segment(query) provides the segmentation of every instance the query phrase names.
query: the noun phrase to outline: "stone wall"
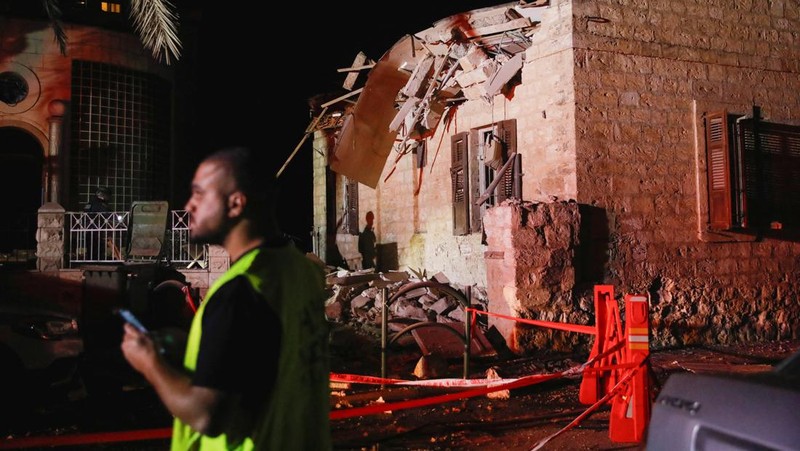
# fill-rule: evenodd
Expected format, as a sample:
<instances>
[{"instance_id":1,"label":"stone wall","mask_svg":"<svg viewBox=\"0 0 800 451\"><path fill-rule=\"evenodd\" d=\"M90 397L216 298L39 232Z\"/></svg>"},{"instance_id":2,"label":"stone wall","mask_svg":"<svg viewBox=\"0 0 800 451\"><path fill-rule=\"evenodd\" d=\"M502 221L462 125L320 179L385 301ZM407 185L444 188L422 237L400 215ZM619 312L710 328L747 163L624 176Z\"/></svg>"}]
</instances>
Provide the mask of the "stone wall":
<instances>
[{"instance_id":1,"label":"stone wall","mask_svg":"<svg viewBox=\"0 0 800 451\"><path fill-rule=\"evenodd\" d=\"M488 211L484 218L488 246L486 251L488 311L502 315L571 324L591 325L594 312L591 294L586 298L576 291L577 252L580 242L581 216L576 202L539 203L508 201ZM589 342L590 337L585 335L532 326L489 315L489 323L501 333L512 351L522 354L535 350L573 350Z\"/></svg>"},{"instance_id":2,"label":"stone wall","mask_svg":"<svg viewBox=\"0 0 800 451\"><path fill-rule=\"evenodd\" d=\"M800 124L800 34L800 10L795 2L736 2L724 5L694 0L622 3L614 1L575 2L574 19L578 202L602 209L608 217L610 255L604 278L620 292L649 292L654 343L659 346L797 338L800 333L800 288L797 283L800 244L745 236L716 234L708 230L704 113L724 109L732 113L748 114L758 104L769 121Z\"/></svg>"},{"instance_id":3,"label":"stone wall","mask_svg":"<svg viewBox=\"0 0 800 451\"><path fill-rule=\"evenodd\" d=\"M36 234L37 248L36 254L37 260L37 270L41 272L56 272L63 266L65 239L65 210L60 204L49 202L39 208L37 216L37 230Z\"/></svg>"}]
</instances>

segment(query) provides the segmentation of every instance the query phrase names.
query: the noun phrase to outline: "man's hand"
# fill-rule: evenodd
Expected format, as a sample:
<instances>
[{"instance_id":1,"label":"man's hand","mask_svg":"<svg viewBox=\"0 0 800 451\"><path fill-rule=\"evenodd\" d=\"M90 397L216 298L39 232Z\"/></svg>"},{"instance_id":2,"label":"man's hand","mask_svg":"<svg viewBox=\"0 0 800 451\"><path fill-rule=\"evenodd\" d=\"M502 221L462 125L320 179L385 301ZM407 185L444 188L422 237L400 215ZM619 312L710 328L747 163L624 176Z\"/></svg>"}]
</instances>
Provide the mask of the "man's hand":
<instances>
[{"instance_id":1,"label":"man's hand","mask_svg":"<svg viewBox=\"0 0 800 451\"><path fill-rule=\"evenodd\" d=\"M148 335L139 331L132 324L124 323L124 331L125 331L121 345L122 352L126 359L133 368L142 373L146 373L147 369L152 367L160 357L157 346L153 339Z\"/></svg>"},{"instance_id":2,"label":"man's hand","mask_svg":"<svg viewBox=\"0 0 800 451\"><path fill-rule=\"evenodd\" d=\"M231 419L239 411L233 401L240 402L240 397L227 396L221 391L207 387L193 386L188 375L180 369L173 367L161 353L159 345L150 334L142 333L130 324L125 323L121 349L124 356L131 366L142 374L154 388L169 412L197 431L209 436L216 436L223 432L228 432L232 438L238 437L240 424L250 428L252 418L239 419L239 423L233 423Z\"/></svg>"}]
</instances>

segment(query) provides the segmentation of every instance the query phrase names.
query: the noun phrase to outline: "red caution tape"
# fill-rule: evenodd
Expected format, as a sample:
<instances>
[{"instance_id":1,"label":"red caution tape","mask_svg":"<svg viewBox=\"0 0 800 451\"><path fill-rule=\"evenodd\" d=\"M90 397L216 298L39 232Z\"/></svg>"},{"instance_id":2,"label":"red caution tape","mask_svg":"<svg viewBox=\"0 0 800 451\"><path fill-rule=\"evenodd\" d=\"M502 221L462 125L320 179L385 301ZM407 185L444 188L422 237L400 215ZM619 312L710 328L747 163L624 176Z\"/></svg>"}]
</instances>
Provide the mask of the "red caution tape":
<instances>
[{"instance_id":1,"label":"red caution tape","mask_svg":"<svg viewBox=\"0 0 800 451\"><path fill-rule=\"evenodd\" d=\"M566 331L576 332L590 334L596 334L596 326L591 326L547 321L527 319L474 309L475 308L467 308L464 310L479 314L493 316L518 322L531 325Z\"/></svg>"},{"instance_id":2,"label":"red caution tape","mask_svg":"<svg viewBox=\"0 0 800 451\"><path fill-rule=\"evenodd\" d=\"M583 373L586 369L599 360L604 358L609 354L617 351L625 343L619 342L604 352L593 357L583 364L558 373L532 375L523 377L507 382L496 383L490 380L482 380L487 386L449 394L392 403L382 403L356 408L335 410L331 412L330 419L334 420L381 413L389 411L406 409L447 402L460 399L479 396L498 391L514 389L562 377ZM390 381L394 384L398 384L397 379L385 379L367 376L343 375L331 372L332 377L341 377L350 381L354 381L360 378L377 382L383 380ZM407 384L412 381L405 381L401 384ZM435 384L436 380L427 382Z\"/></svg>"},{"instance_id":3,"label":"red caution tape","mask_svg":"<svg viewBox=\"0 0 800 451\"><path fill-rule=\"evenodd\" d=\"M118 442L128 442L148 440L170 439L172 432L172 428L165 428L161 429L155 429L109 432L78 434L55 436L47 436L29 437L6 439L0 442L0 449L17 449L39 447L49 447L79 445Z\"/></svg>"},{"instance_id":4,"label":"red caution tape","mask_svg":"<svg viewBox=\"0 0 800 451\"><path fill-rule=\"evenodd\" d=\"M188 285L184 285L181 289L184 295L186 304L187 304L193 313L196 313L196 305L194 300L190 289Z\"/></svg>"},{"instance_id":5,"label":"red caution tape","mask_svg":"<svg viewBox=\"0 0 800 451\"><path fill-rule=\"evenodd\" d=\"M369 376L335 373L331 373L330 378L331 382L340 382L373 385L391 385L414 386L445 387L467 387L486 386L490 384L503 383L516 381L519 378L484 379L445 378L426 380L414 380L392 379Z\"/></svg>"},{"instance_id":6,"label":"red caution tape","mask_svg":"<svg viewBox=\"0 0 800 451\"><path fill-rule=\"evenodd\" d=\"M334 420L381 413L388 411L400 410L447 402L460 399L484 395L492 392L519 388L530 385L562 377L568 372L561 372L549 374L526 376L509 383L493 384L483 388L478 388L455 393L392 403L373 404L368 406L358 408L335 410L331 412L330 419Z\"/></svg>"},{"instance_id":7,"label":"red caution tape","mask_svg":"<svg viewBox=\"0 0 800 451\"><path fill-rule=\"evenodd\" d=\"M406 382L406 380L400 379L392 379L370 376L336 373L330 373L330 380L334 382L343 382L367 384L377 384L381 385L394 384L402 382Z\"/></svg>"}]
</instances>

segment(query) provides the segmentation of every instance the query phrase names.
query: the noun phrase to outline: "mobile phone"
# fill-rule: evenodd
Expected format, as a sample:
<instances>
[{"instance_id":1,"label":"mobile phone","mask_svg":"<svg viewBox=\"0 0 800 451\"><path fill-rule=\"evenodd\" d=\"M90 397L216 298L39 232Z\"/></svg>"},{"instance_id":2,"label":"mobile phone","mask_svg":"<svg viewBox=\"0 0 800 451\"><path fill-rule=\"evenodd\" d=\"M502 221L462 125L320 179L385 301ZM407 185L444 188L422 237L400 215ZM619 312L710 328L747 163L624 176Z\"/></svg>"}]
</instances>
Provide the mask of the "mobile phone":
<instances>
[{"instance_id":1,"label":"mobile phone","mask_svg":"<svg viewBox=\"0 0 800 451\"><path fill-rule=\"evenodd\" d=\"M149 333L148 329L141 322L130 310L121 308L115 311L127 322L131 324L138 329L141 333Z\"/></svg>"}]
</instances>

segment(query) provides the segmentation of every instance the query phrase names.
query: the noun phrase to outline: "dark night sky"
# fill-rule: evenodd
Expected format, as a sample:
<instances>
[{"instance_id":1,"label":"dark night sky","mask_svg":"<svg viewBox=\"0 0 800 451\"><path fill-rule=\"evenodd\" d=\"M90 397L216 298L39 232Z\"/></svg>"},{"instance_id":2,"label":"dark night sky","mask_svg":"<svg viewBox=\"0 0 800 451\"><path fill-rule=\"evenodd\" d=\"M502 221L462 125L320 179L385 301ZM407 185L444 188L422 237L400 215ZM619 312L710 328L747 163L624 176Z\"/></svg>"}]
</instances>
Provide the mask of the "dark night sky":
<instances>
[{"instance_id":1,"label":"dark night sky","mask_svg":"<svg viewBox=\"0 0 800 451\"><path fill-rule=\"evenodd\" d=\"M376 62L402 35L423 30L442 18L464 11L505 3L501 1L430 1L409 0L398 3L375 3L369 8L329 2L320 6L297 2L286 4L273 13L268 10L233 9L230 5L246 5L241 3L207 2L202 15L196 57L186 56L187 61L197 60L184 78L189 77L196 89L194 99L202 99L196 110L197 117L190 130L189 147L193 148L186 172L177 174L180 183L183 176L190 178L193 167L199 157L220 146L235 144L249 145L274 154L274 171L281 167L300 141L311 119L307 102L313 95L340 90L346 74L337 72L337 68L348 67L360 50ZM282 197L280 209L284 231L300 239L310 251L311 214L311 139L307 139L280 178ZM355 86L363 86L365 72ZM396 13L377 12L393 8ZM183 194L179 185L178 198Z\"/></svg>"}]
</instances>

